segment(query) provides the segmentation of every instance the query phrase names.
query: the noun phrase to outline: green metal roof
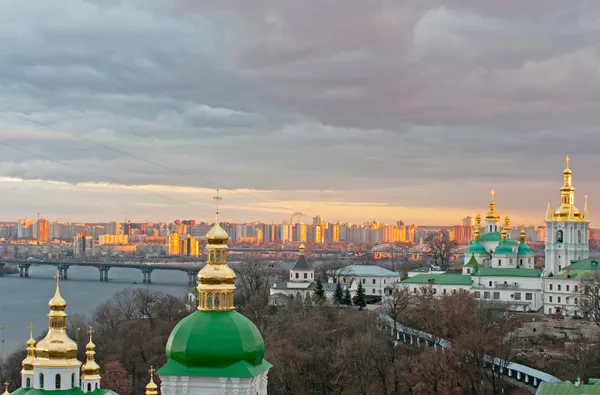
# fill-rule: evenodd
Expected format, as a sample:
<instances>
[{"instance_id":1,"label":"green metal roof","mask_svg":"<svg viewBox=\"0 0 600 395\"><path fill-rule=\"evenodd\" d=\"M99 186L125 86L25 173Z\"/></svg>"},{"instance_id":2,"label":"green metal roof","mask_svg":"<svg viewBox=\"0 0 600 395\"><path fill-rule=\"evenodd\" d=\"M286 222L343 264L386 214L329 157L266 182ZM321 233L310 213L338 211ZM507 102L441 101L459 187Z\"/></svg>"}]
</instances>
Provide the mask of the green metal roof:
<instances>
[{"instance_id":1,"label":"green metal roof","mask_svg":"<svg viewBox=\"0 0 600 395\"><path fill-rule=\"evenodd\" d=\"M519 243L519 249L517 250L517 254L522 255L533 255L534 253L533 251L526 242L523 241Z\"/></svg>"},{"instance_id":2,"label":"green metal roof","mask_svg":"<svg viewBox=\"0 0 600 395\"><path fill-rule=\"evenodd\" d=\"M535 394L539 395L600 395L600 384L582 384L576 387L572 382L566 381L567 382L556 383L542 382L538 388Z\"/></svg>"},{"instance_id":3,"label":"green metal roof","mask_svg":"<svg viewBox=\"0 0 600 395\"><path fill-rule=\"evenodd\" d=\"M495 248L494 254L496 254L509 255L514 254L513 248L508 244L507 245L506 241L501 243Z\"/></svg>"},{"instance_id":4,"label":"green metal roof","mask_svg":"<svg viewBox=\"0 0 600 395\"><path fill-rule=\"evenodd\" d=\"M487 232L480 236L480 238L479 241L484 242L492 242L499 241L501 240L501 236L499 232Z\"/></svg>"},{"instance_id":5,"label":"green metal roof","mask_svg":"<svg viewBox=\"0 0 600 395\"><path fill-rule=\"evenodd\" d=\"M469 261L465 266L472 267L478 267L479 265L477 260L474 255L472 255Z\"/></svg>"},{"instance_id":6,"label":"green metal roof","mask_svg":"<svg viewBox=\"0 0 600 395\"><path fill-rule=\"evenodd\" d=\"M484 247L479 241L474 239L475 240L472 240L468 247L467 254L488 254Z\"/></svg>"},{"instance_id":7,"label":"green metal roof","mask_svg":"<svg viewBox=\"0 0 600 395\"><path fill-rule=\"evenodd\" d=\"M160 376L192 376L215 377L255 377L272 367L264 358L264 343L260 332L250 320L237 312L233 311L196 311L178 323L171 333L166 348L167 363L156 374Z\"/></svg>"},{"instance_id":8,"label":"green metal roof","mask_svg":"<svg viewBox=\"0 0 600 395\"><path fill-rule=\"evenodd\" d=\"M585 274L588 274L592 271L588 270L569 270L567 271L563 271L560 273L552 276L551 278L566 279L580 280Z\"/></svg>"},{"instance_id":9,"label":"green metal roof","mask_svg":"<svg viewBox=\"0 0 600 395\"><path fill-rule=\"evenodd\" d=\"M505 242L506 244L511 246L515 246L519 245L519 242L516 241L511 239L507 239Z\"/></svg>"},{"instance_id":10,"label":"green metal roof","mask_svg":"<svg viewBox=\"0 0 600 395\"><path fill-rule=\"evenodd\" d=\"M586 259L584 259L576 261L571 261L571 265L570 265L563 269L564 270L568 269L571 270L599 270L600 268L600 259L590 258Z\"/></svg>"},{"instance_id":11,"label":"green metal roof","mask_svg":"<svg viewBox=\"0 0 600 395\"><path fill-rule=\"evenodd\" d=\"M442 285L463 285L468 286L472 285L473 281L470 275L454 274L421 274L405 279L400 283L407 284L428 284L430 283Z\"/></svg>"},{"instance_id":12,"label":"green metal roof","mask_svg":"<svg viewBox=\"0 0 600 395\"><path fill-rule=\"evenodd\" d=\"M66 395L84 395L84 392L78 387L66 390L43 390L31 388L20 388L10 393L10 395ZM114 392L107 389L98 389L91 392L86 393L89 395L103 395L109 392Z\"/></svg>"},{"instance_id":13,"label":"green metal roof","mask_svg":"<svg viewBox=\"0 0 600 395\"><path fill-rule=\"evenodd\" d=\"M481 267L472 275L477 276L489 276L512 277L531 277L529 278L541 277L542 271L538 269L509 268L483 268Z\"/></svg>"}]
</instances>

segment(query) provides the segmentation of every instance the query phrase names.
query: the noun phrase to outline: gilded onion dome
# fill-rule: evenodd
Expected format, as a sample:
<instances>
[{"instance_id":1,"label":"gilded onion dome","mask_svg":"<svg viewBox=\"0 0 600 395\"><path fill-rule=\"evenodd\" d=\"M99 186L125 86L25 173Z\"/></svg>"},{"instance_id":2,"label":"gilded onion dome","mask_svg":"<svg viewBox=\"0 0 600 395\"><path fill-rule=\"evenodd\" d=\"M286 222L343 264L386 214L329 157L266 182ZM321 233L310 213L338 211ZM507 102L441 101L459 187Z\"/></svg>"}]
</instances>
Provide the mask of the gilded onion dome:
<instances>
[{"instance_id":1,"label":"gilded onion dome","mask_svg":"<svg viewBox=\"0 0 600 395\"><path fill-rule=\"evenodd\" d=\"M486 220L491 221L497 221L500 219L500 215L497 213L496 208L495 196L495 192L492 188L491 193L491 200L489 204L489 210L486 216Z\"/></svg>"},{"instance_id":2,"label":"gilded onion dome","mask_svg":"<svg viewBox=\"0 0 600 395\"><path fill-rule=\"evenodd\" d=\"M78 366L82 364L77 359L77 345L73 340L69 338L66 331L67 315L65 312L66 306L66 300L60 295L59 280L57 275L57 281L55 295L49 302L50 312L48 315L49 319L49 328L46 336L36 344L35 351L36 358L32 366Z\"/></svg>"},{"instance_id":3,"label":"gilded onion dome","mask_svg":"<svg viewBox=\"0 0 600 395\"><path fill-rule=\"evenodd\" d=\"M96 347L92 340L93 329L90 326L89 331L90 339L86 347L86 361L81 368L82 372L83 379L95 379L100 378L100 367L95 361L95 349Z\"/></svg>"},{"instance_id":4,"label":"gilded onion dome","mask_svg":"<svg viewBox=\"0 0 600 395\"><path fill-rule=\"evenodd\" d=\"M36 343L33 337L33 325L31 322L29 327L30 331L30 336L27 342L27 356L22 362L23 373L30 372L28 373L33 374L33 363L35 360L35 347Z\"/></svg>"},{"instance_id":5,"label":"gilded onion dome","mask_svg":"<svg viewBox=\"0 0 600 395\"><path fill-rule=\"evenodd\" d=\"M504 218L504 222L503 229L504 229L508 232L507 233L511 231L512 229L510 225L510 218L507 212Z\"/></svg>"},{"instance_id":6,"label":"gilded onion dome","mask_svg":"<svg viewBox=\"0 0 600 395\"><path fill-rule=\"evenodd\" d=\"M563 172L563 176L564 180L563 185L560 189L561 199L561 206L554 211L553 219L561 221L567 220L570 221L576 221L581 219L581 213L575 206L575 189L572 183L572 171L569 167L570 158L567 155L566 160L566 166Z\"/></svg>"},{"instance_id":7,"label":"gilded onion dome","mask_svg":"<svg viewBox=\"0 0 600 395\"><path fill-rule=\"evenodd\" d=\"M145 395L158 395L158 386L153 380L155 369L151 366L150 371L149 369L150 377L150 382L146 385L145 389L146 387Z\"/></svg>"}]
</instances>

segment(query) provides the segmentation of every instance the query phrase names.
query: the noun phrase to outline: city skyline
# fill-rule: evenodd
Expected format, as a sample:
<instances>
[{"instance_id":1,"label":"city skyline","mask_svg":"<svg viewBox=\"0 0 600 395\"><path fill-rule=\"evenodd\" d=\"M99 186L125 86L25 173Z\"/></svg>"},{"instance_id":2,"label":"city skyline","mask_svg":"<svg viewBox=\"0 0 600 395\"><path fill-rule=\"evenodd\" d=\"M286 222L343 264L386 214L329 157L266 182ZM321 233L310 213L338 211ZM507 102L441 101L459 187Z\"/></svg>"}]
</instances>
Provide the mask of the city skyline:
<instances>
[{"instance_id":1,"label":"city skyline","mask_svg":"<svg viewBox=\"0 0 600 395\"><path fill-rule=\"evenodd\" d=\"M595 150L600 138L598 131L597 70L600 37L593 21L600 13L592 4L571 5L555 0L549 2L381 2L375 6L352 0L339 7L329 2L311 2L311 7L298 7L295 1L267 2L250 7L240 0L223 5L212 2L113 2L97 4L81 0L56 4L7 2L0 10L0 41L6 61L0 77L0 186L4 195L0 215L3 220L37 215L58 220L98 221L107 218L130 218L137 221L183 217L210 218L212 190L221 189L224 194L223 219L233 221L279 221L297 211L355 223L375 219L390 223L399 218L412 223L448 225L486 205L490 188L496 189L501 212L507 208L517 223L541 224L548 199L556 206L564 155L571 154L578 205L589 194L590 220L597 221L600 188L595 171ZM227 189L247 191L232 195Z\"/></svg>"}]
</instances>

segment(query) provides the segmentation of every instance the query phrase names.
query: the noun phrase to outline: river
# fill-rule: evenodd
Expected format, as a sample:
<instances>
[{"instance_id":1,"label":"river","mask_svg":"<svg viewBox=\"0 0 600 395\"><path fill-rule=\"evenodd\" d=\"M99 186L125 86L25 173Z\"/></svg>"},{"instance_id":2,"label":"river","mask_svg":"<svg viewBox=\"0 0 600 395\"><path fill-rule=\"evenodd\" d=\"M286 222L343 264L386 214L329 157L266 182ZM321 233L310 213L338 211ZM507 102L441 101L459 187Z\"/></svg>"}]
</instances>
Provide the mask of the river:
<instances>
[{"instance_id":1,"label":"river","mask_svg":"<svg viewBox=\"0 0 600 395\"><path fill-rule=\"evenodd\" d=\"M0 333L0 358L4 357L19 348L26 348L25 343L28 337L28 326L31 321L34 325L34 337L38 336L48 328L48 302L54 294L56 269L54 266L31 266L29 278L22 278L18 275L6 275L0 278L0 327L5 327ZM78 313L89 317L96 307L112 297L117 292L125 288L146 288L184 298L188 291L187 274L181 271L155 270L152 274L153 284L142 284L142 272L136 269L112 268L109 272L110 282L99 282L98 269L73 266L68 270L69 280L61 280L61 293L67 302L66 313L71 314Z\"/></svg>"}]
</instances>

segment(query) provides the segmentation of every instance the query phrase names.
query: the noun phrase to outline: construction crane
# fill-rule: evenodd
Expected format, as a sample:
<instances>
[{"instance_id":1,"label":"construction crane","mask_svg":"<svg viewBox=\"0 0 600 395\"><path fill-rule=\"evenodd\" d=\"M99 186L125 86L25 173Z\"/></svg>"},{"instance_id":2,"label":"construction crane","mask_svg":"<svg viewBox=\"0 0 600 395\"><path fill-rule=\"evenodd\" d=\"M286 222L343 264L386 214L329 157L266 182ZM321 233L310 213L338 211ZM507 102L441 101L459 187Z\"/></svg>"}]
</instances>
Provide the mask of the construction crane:
<instances>
[{"instance_id":1,"label":"construction crane","mask_svg":"<svg viewBox=\"0 0 600 395\"><path fill-rule=\"evenodd\" d=\"M293 219L298 216L305 216L307 215L301 212L295 212L290 218L290 225L293 225Z\"/></svg>"}]
</instances>

